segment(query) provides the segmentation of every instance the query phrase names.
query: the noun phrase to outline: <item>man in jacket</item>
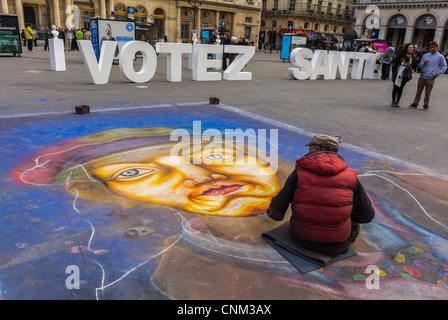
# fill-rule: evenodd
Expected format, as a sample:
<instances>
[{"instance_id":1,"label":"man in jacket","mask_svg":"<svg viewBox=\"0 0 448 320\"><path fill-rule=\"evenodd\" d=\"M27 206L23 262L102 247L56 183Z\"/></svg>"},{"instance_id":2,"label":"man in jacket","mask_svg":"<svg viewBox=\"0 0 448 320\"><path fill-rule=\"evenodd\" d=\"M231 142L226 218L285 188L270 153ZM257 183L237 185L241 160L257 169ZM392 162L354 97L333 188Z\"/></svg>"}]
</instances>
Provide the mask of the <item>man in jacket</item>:
<instances>
[{"instance_id":1,"label":"man in jacket","mask_svg":"<svg viewBox=\"0 0 448 320\"><path fill-rule=\"evenodd\" d=\"M425 90L424 104L423 107L425 111L428 111L431 92L435 84L435 80L439 75L444 73L447 69L447 64L446 60L443 55L438 52L439 45L437 41L431 41L429 47L429 52L422 56L421 60L418 66L421 70L421 71L417 86L417 91L415 96L414 101L408 108L417 108L418 104L420 101L423 90L424 88Z\"/></svg>"},{"instance_id":2,"label":"man in jacket","mask_svg":"<svg viewBox=\"0 0 448 320\"><path fill-rule=\"evenodd\" d=\"M394 48L392 43L388 43L388 47L383 55L382 60L382 73L381 78L382 80L386 80L389 79L390 75L390 73L391 63L394 56Z\"/></svg>"},{"instance_id":3,"label":"man in jacket","mask_svg":"<svg viewBox=\"0 0 448 320\"><path fill-rule=\"evenodd\" d=\"M342 157L337 154L339 147L339 141L334 137L326 135L316 135L308 145L310 152L296 161L296 167L287 180L281 191L273 198L266 214L275 221L282 221L290 203L292 212L290 223L292 232L299 244L311 250L329 255L337 255L346 252L350 244L354 242L359 233L359 223L368 223L374 218L375 212L357 176L357 172L348 166Z\"/></svg>"},{"instance_id":4,"label":"man in jacket","mask_svg":"<svg viewBox=\"0 0 448 320\"><path fill-rule=\"evenodd\" d=\"M44 41L45 39L44 46L44 51L45 51L49 50L49 39L52 39L53 37L53 35L50 29L49 30L49 26L46 26L46 27L44 31Z\"/></svg>"},{"instance_id":5,"label":"man in jacket","mask_svg":"<svg viewBox=\"0 0 448 320\"><path fill-rule=\"evenodd\" d=\"M34 32L33 31L30 24L24 30L24 34L27 41L28 49L29 52L34 52L33 47Z\"/></svg>"}]
</instances>

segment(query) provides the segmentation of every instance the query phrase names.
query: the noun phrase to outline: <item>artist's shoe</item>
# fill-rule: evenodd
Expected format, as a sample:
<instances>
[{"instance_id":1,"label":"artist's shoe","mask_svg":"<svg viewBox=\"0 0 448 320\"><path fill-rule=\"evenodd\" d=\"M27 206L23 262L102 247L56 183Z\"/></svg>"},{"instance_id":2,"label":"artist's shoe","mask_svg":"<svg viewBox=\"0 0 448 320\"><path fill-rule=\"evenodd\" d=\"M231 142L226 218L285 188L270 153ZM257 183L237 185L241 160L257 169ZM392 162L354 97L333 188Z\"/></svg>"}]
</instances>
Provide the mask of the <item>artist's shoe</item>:
<instances>
[{"instance_id":1,"label":"artist's shoe","mask_svg":"<svg viewBox=\"0 0 448 320\"><path fill-rule=\"evenodd\" d=\"M391 106L396 108L400 108L400 105L399 107L398 102L393 101L391 105Z\"/></svg>"},{"instance_id":2,"label":"artist's shoe","mask_svg":"<svg viewBox=\"0 0 448 320\"><path fill-rule=\"evenodd\" d=\"M427 111L429 110L429 105L424 105L423 108L426 112Z\"/></svg>"},{"instance_id":3,"label":"artist's shoe","mask_svg":"<svg viewBox=\"0 0 448 320\"><path fill-rule=\"evenodd\" d=\"M413 109L417 108L418 105L415 103L411 103L413 104L409 105L409 108L415 108Z\"/></svg>"}]
</instances>

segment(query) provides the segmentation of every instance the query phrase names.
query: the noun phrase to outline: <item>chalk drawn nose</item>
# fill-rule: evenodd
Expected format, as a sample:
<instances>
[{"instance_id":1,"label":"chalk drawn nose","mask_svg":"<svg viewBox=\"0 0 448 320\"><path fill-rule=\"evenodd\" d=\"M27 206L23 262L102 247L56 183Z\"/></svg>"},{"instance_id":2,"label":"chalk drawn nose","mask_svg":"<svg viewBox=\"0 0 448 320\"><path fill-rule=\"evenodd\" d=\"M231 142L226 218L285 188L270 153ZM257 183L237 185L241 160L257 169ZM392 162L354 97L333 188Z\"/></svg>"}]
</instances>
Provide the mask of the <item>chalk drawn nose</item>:
<instances>
[{"instance_id":1,"label":"chalk drawn nose","mask_svg":"<svg viewBox=\"0 0 448 320\"><path fill-rule=\"evenodd\" d=\"M154 233L154 229L148 226L135 226L128 229L124 232L124 236L129 239L132 240L139 240L148 238L150 235Z\"/></svg>"}]
</instances>

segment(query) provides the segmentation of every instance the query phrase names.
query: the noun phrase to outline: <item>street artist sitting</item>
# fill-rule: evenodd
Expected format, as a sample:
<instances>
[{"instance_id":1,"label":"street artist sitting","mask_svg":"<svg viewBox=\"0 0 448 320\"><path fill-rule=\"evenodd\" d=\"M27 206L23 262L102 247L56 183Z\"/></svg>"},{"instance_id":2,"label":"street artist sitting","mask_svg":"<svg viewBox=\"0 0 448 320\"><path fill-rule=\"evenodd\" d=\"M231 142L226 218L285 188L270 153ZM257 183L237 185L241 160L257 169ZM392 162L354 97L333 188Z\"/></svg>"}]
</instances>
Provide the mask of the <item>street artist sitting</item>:
<instances>
[{"instance_id":1,"label":"street artist sitting","mask_svg":"<svg viewBox=\"0 0 448 320\"><path fill-rule=\"evenodd\" d=\"M350 168L343 158L337 154L339 147L339 141L334 137L326 135L317 135L305 146L309 146L309 153L297 160L295 170L291 173L282 189L272 200L266 213L272 220L282 221L290 204L292 213L290 221L291 230L300 245L313 251L328 255L337 255L347 252L348 248L355 240L359 233L359 223L368 223L374 218L375 212L366 194L362 185L358 179L356 170Z\"/></svg>"}]
</instances>

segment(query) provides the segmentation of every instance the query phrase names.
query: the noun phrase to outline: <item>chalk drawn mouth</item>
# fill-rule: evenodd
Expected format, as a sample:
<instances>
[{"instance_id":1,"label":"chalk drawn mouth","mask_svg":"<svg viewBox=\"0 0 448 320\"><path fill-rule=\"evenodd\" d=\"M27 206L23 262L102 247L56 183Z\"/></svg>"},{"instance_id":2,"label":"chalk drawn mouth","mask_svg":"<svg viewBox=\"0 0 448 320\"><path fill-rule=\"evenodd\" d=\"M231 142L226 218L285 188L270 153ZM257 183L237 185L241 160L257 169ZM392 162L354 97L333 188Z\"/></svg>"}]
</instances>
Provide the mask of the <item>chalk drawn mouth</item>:
<instances>
[{"instance_id":1,"label":"chalk drawn mouth","mask_svg":"<svg viewBox=\"0 0 448 320\"><path fill-rule=\"evenodd\" d=\"M201 191L197 196L202 197L217 197L230 194L238 190L243 187L243 185L237 184L219 184L221 185L216 185L208 187Z\"/></svg>"}]
</instances>

